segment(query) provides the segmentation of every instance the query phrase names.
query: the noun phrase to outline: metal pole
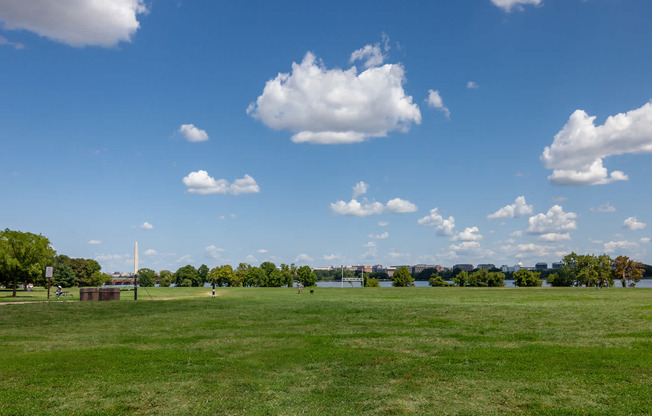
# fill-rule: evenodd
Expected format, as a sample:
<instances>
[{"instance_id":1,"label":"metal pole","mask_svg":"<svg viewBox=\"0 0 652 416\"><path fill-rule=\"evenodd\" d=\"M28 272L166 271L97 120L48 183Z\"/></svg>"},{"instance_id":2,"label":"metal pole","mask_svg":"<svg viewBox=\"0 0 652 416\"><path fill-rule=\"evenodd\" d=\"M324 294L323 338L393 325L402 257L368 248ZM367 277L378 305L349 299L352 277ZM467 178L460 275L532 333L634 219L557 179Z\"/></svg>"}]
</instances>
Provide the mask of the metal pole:
<instances>
[{"instance_id":1,"label":"metal pole","mask_svg":"<svg viewBox=\"0 0 652 416\"><path fill-rule=\"evenodd\" d=\"M344 280L343 273L343 265L341 265L341 274L342 272L341 286L343 289L343 278Z\"/></svg>"}]
</instances>

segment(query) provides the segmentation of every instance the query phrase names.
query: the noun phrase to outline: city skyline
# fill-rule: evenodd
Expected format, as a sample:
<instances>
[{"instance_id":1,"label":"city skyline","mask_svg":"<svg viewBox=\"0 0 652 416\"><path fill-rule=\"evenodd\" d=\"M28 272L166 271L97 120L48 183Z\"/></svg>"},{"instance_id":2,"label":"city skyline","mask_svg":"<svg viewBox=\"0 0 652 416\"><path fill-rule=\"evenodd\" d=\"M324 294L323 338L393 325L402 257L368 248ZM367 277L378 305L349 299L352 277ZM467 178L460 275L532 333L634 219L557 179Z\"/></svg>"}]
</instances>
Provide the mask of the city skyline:
<instances>
[{"instance_id":1,"label":"city skyline","mask_svg":"<svg viewBox=\"0 0 652 416\"><path fill-rule=\"evenodd\" d=\"M316 5L295 1L224 4L130 0L35 2L29 8L18 0L0 3L0 153L1 227L45 235L61 255L97 259L105 272L131 270L135 262L134 242L139 241L139 266L158 270L192 266L271 262L324 267L345 264L528 264L557 262L569 252L621 255L652 264L649 178L652 174L652 56L650 52L652 3L641 0L618 2L603 0L484 0L403 4L388 1L334 2Z\"/></svg>"}]
</instances>

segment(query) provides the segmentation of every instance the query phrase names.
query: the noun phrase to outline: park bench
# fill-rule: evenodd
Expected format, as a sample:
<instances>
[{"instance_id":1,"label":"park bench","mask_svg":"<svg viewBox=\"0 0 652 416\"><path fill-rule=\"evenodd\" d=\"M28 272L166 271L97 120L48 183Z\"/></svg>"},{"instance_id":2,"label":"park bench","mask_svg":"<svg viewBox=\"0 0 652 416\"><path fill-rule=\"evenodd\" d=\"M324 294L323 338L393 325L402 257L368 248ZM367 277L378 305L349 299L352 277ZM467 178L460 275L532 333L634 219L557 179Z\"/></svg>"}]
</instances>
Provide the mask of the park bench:
<instances>
[{"instance_id":1,"label":"park bench","mask_svg":"<svg viewBox=\"0 0 652 416\"><path fill-rule=\"evenodd\" d=\"M62 295L64 297L64 301L67 300L67 297L72 297L75 295L67 291L63 291L65 292L61 292L59 299Z\"/></svg>"}]
</instances>

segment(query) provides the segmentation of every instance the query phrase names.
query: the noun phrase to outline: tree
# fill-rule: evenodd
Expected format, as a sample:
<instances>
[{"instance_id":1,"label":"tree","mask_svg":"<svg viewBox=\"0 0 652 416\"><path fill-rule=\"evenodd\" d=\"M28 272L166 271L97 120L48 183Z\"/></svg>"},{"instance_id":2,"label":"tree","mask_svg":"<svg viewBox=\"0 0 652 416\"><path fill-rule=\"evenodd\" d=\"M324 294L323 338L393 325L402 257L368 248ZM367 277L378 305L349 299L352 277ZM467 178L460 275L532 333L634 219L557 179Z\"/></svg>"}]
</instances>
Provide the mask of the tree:
<instances>
[{"instance_id":1,"label":"tree","mask_svg":"<svg viewBox=\"0 0 652 416\"><path fill-rule=\"evenodd\" d=\"M24 281L26 287L29 279L42 274L47 264L51 264L56 253L54 249L51 247L50 242L46 237L27 232L14 231L7 228L3 231L0 231L0 269L5 276L12 282L13 290L13 297L16 297L17 281Z\"/></svg>"},{"instance_id":2,"label":"tree","mask_svg":"<svg viewBox=\"0 0 652 416\"><path fill-rule=\"evenodd\" d=\"M208 282L208 278L209 268L204 264L203 264L197 269L197 273L201 283L200 285L202 285L207 282Z\"/></svg>"},{"instance_id":3,"label":"tree","mask_svg":"<svg viewBox=\"0 0 652 416\"><path fill-rule=\"evenodd\" d=\"M633 261L629 257L620 255L613 262L614 267L613 272L614 277L619 279L621 281L622 287L626 287L628 282L630 287L635 287L636 283L640 281L644 273L645 267L642 263Z\"/></svg>"},{"instance_id":4,"label":"tree","mask_svg":"<svg viewBox=\"0 0 652 416\"><path fill-rule=\"evenodd\" d=\"M143 268L138 271L138 282L139 286L144 287L154 287L156 280L156 272L153 270L147 268Z\"/></svg>"},{"instance_id":5,"label":"tree","mask_svg":"<svg viewBox=\"0 0 652 416\"><path fill-rule=\"evenodd\" d=\"M432 287L447 287L452 286L451 284L447 282L437 273L432 273L431 277L429 280L429 285Z\"/></svg>"},{"instance_id":6,"label":"tree","mask_svg":"<svg viewBox=\"0 0 652 416\"><path fill-rule=\"evenodd\" d=\"M536 272L523 269L521 269L513 274L514 281L516 286L523 287L538 287L542 286L542 282L540 278L540 272Z\"/></svg>"},{"instance_id":7,"label":"tree","mask_svg":"<svg viewBox=\"0 0 652 416\"><path fill-rule=\"evenodd\" d=\"M484 268L482 268L470 274L466 283L467 286L482 287L503 287L505 284L504 280L505 276L502 272L491 272Z\"/></svg>"},{"instance_id":8,"label":"tree","mask_svg":"<svg viewBox=\"0 0 652 416\"><path fill-rule=\"evenodd\" d=\"M579 255L573 252L562 259L564 272L569 273L569 277L576 286L594 286L601 285L605 283L613 283L613 277L611 273L611 265L612 261L610 257L605 254L597 257L589 254L585 255Z\"/></svg>"},{"instance_id":9,"label":"tree","mask_svg":"<svg viewBox=\"0 0 652 416\"><path fill-rule=\"evenodd\" d=\"M317 275L313 272L309 266L300 266L297 271L297 277L298 281L302 283L305 287L314 286L317 281Z\"/></svg>"},{"instance_id":10,"label":"tree","mask_svg":"<svg viewBox=\"0 0 652 416\"><path fill-rule=\"evenodd\" d=\"M281 264L280 271L281 269L282 277L282 286L292 287L294 281L294 277L291 266L289 266L286 264ZM297 268L292 263L292 267ZM296 269L295 272L296 274Z\"/></svg>"},{"instance_id":11,"label":"tree","mask_svg":"<svg viewBox=\"0 0 652 416\"><path fill-rule=\"evenodd\" d=\"M469 278L468 272L461 270L452 278L452 280L457 286L462 287L466 286L467 282Z\"/></svg>"},{"instance_id":12,"label":"tree","mask_svg":"<svg viewBox=\"0 0 652 416\"><path fill-rule=\"evenodd\" d=\"M52 285L57 286L61 285L61 286L66 288L74 286L78 284L78 279L72 268L70 266L70 257L63 255L58 255L54 257L53 268Z\"/></svg>"},{"instance_id":13,"label":"tree","mask_svg":"<svg viewBox=\"0 0 652 416\"><path fill-rule=\"evenodd\" d=\"M159 282L159 286L162 287L170 287L172 283L172 279L171 275L166 275L162 277L161 277Z\"/></svg>"},{"instance_id":14,"label":"tree","mask_svg":"<svg viewBox=\"0 0 652 416\"><path fill-rule=\"evenodd\" d=\"M246 272L245 281L245 286L254 287L265 287L267 284L267 276L264 270L259 267L252 267Z\"/></svg>"},{"instance_id":15,"label":"tree","mask_svg":"<svg viewBox=\"0 0 652 416\"><path fill-rule=\"evenodd\" d=\"M379 282L376 278L370 277L366 279L365 280L365 287L380 287Z\"/></svg>"},{"instance_id":16,"label":"tree","mask_svg":"<svg viewBox=\"0 0 652 416\"><path fill-rule=\"evenodd\" d=\"M394 272L392 277L393 283L391 284L395 287L407 287L414 286L414 279L411 275L407 267L403 266Z\"/></svg>"},{"instance_id":17,"label":"tree","mask_svg":"<svg viewBox=\"0 0 652 416\"><path fill-rule=\"evenodd\" d=\"M546 279L548 284L554 287L568 287L573 286L574 282L570 274L570 272L562 269L558 272L549 274Z\"/></svg>"},{"instance_id":18,"label":"tree","mask_svg":"<svg viewBox=\"0 0 652 416\"><path fill-rule=\"evenodd\" d=\"M225 265L218 267L216 267L210 270L208 277L208 282L215 284L220 287L229 285L230 286L233 280L234 271L230 265Z\"/></svg>"},{"instance_id":19,"label":"tree","mask_svg":"<svg viewBox=\"0 0 652 416\"><path fill-rule=\"evenodd\" d=\"M200 286L200 279L196 269L191 265L187 265L180 268L174 273L173 278L177 286L193 286L197 287Z\"/></svg>"},{"instance_id":20,"label":"tree","mask_svg":"<svg viewBox=\"0 0 652 416\"><path fill-rule=\"evenodd\" d=\"M101 267L98 262L92 259L76 258L72 258L70 261L70 265L78 279L80 286L97 286L99 281L101 280L98 274L101 269Z\"/></svg>"}]
</instances>

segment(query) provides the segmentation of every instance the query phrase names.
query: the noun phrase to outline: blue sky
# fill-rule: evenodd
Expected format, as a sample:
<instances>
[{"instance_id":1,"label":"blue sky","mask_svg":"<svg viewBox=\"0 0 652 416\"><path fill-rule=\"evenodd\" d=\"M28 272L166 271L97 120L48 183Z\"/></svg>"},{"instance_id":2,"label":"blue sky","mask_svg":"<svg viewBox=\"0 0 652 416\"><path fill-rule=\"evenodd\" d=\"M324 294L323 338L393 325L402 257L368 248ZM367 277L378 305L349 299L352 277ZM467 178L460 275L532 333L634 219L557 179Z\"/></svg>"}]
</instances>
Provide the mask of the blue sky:
<instances>
[{"instance_id":1,"label":"blue sky","mask_svg":"<svg viewBox=\"0 0 652 416\"><path fill-rule=\"evenodd\" d=\"M175 270L185 264L292 263L320 266L347 264L507 264L557 261L568 252L625 255L652 264L650 240L652 148L652 3L646 0L490 0L401 2L333 1L316 5L306 1L232 2L109 0L96 4L92 1L0 0L0 226L46 235L60 254L97 259L106 272L132 270L134 241L140 244L140 267Z\"/></svg>"}]
</instances>

